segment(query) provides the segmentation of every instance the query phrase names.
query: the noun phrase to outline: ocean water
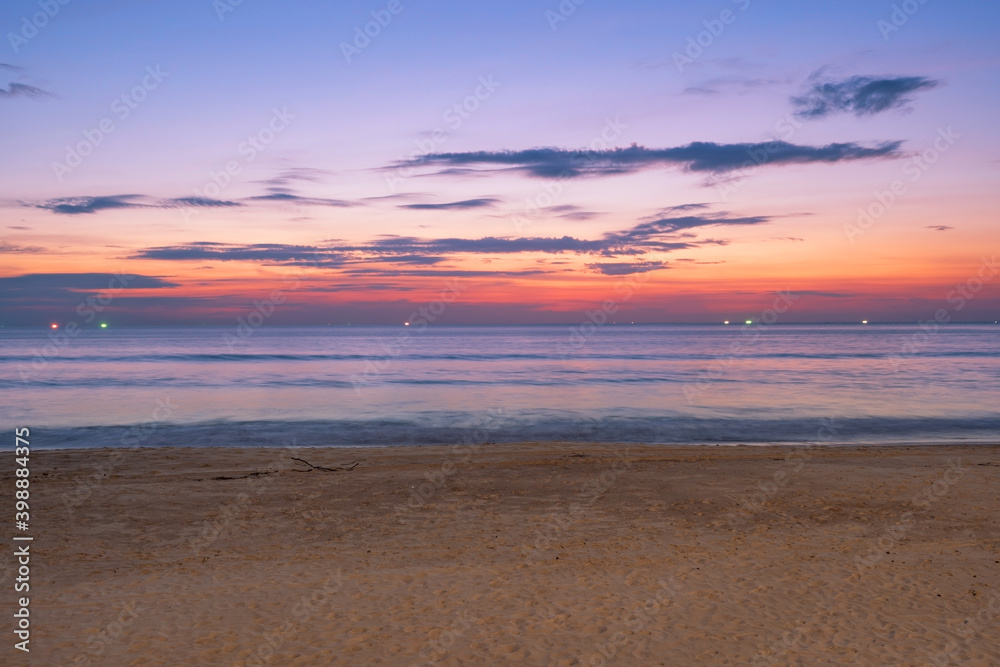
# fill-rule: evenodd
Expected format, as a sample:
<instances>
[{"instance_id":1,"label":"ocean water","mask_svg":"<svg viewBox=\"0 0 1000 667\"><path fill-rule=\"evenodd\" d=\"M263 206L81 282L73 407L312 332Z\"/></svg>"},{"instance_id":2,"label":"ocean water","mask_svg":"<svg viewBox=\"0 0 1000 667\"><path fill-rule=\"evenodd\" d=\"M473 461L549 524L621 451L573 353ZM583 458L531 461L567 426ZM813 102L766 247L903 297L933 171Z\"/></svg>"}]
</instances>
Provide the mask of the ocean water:
<instances>
[{"instance_id":1,"label":"ocean water","mask_svg":"<svg viewBox=\"0 0 1000 667\"><path fill-rule=\"evenodd\" d=\"M268 445L372 445L509 442L531 440L670 443L1000 443L1000 325L947 325L934 332L915 325L608 325L603 326L417 327L263 327L238 333L235 328L145 328L93 329L53 341L52 331L0 328L0 400L5 428L30 426L35 447Z\"/></svg>"}]
</instances>

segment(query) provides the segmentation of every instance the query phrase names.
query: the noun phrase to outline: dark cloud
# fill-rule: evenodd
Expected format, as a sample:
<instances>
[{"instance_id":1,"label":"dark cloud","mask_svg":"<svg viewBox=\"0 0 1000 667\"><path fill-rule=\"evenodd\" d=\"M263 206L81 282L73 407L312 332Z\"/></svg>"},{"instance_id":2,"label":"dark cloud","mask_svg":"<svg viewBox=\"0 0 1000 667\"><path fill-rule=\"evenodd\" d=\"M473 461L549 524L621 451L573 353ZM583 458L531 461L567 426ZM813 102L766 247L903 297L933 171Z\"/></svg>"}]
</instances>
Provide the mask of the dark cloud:
<instances>
[{"instance_id":1,"label":"dark cloud","mask_svg":"<svg viewBox=\"0 0 1000 667\"><path fill-rule=\"evenodd\" d=\"M0 88L0 99L7 98L21 97L38 98L52 97L51 93L36 87L24 84L16 83L13 82L8 84L7 90Z\"/></svg>"},{"instance_id":2,"label":"dark cloud","mask_svg":"<svg viewBox=\"0 0 1000 667\"><path fill-rule=\"evenodd\" d=\"M60 289L64 290L85 291L105 290L110 288L125 289L151 289L177 287L177 283L170 282L160 277L124 274L80 273L41 273L7 277L0 277L0 289L11 290Z\"/></svg>"},{"instance_id":3,"label":"dark cloud","mask_svg":"<svg viewBox=\"0 0 1000 667\"><path fill-rule=\"evenodd\" d=\"M53 199L31 205L36 208L50 210L56 213L73 215L78 214L91 214L101 210L132 208L139 208L147 206L136 201L142 197L139 195L114 195L110 196L91 196L60 198Z\"/></svg>"},{"instance_id":4,"label":"dark cloud","mask_svg":"<svg viewBox=\"0 0 1000 667\"><path fill-rule=\"evenodd\" d=\"M392 255L387 257L371 258L365 261L377 261L404 264L427 265L434 265L446 261L447 258L443 256L423 255Z\"/></svg>"},{"instance_id":5,"label":"dark cloud","mask_svg":"<svg viewBox=\"0 0 1000 667\"><path fill-rule=\"evenodd\" d=\"M445 238L430 240L404 237L374 241L364 249L372 252L395 254L420 250L425 252L444 253L506 254L530 252L557 253L570 252L583 254L597 252L605 248L606 244L601 240L585 240L567 236L561 237L526 237L512 238L486 237L478 239Z\"/></svg>"},{"instance_id":6,"label":"dark cloud","mask_svg":"<svg viewBox=\"0 0 1000 667\"><path fill-rule=\"evenodd\" d=\"M356 269L343 272L352 275L380 276L389 277L415 276L452 277L500 277L534 275L546 274L552 272L541 270L499 271L459 270L439 269L423 271L389 270L384 269Z\"/></svg>"},{"instance_id":7,"label":"dark cloud","mask_svg":"<svg viewBox=\"0 0 1000 667\"><path fill-rule=\"evenodd\" d=\"M700 215L668 215L672 212L694 211L706 206L699 204L676 207L659 212L667 215L646 220L627 230L606 233L598 239L581 239L570 236L554 237L486 237L475 239L451 238L430 239L413 237L389 236L358 245L330 241L321 245L255 244L246 245L205 242L149 248L138 251L132 258L180 261L243 261L295 266L306 266L349 269L353 271L389 271L383 268L353 268L360 264L407 264L421 266L435 265L459 254L490 255L506 255L524 253L569 254L581 256L620 257L638 257L654 253L675 251L726 242L712 239L696 240L688 230L704 227L757 225L767 223L771 218L767 216L732 216L726 213L704 213ZM664 267L662 262L634 261L628 264L597 263L590 267L609 275L615 271L640 272ZM483 271L481 275L493 275L499 272Z\"/></svg>"},{"instance_id":8,"label":"dark cloud","mask_svg":"<svg viewBox=\"0 0 1000 667\"><path fill-rule=\"evenodd\" d=\"M252 197L237 201L212 199L203 197L184 197L159 200L140 195L87 196L60 198L38 202L22 202L23 206L49 210L55 213L70 215L89 214L104 210L119 209L150 208L167 209L193 207L216 208L246 206L243 202L266 201L319 206L348 207L356 205L352 202L340 200L306 197L285 193L271 193L271 194Z\"/></svg>"},{"instance_id":9,"label":"dark cloud","mask_svg":"<svg viewBox=\"0 0 1000 667\"><path fill-rule=\"evenodd\" d=\"M767 216L754 216L732 217L724 213L661 217L645 221L624 232L605 234L605 240L610 248L624 248L635 247L668 251L680 247L673 241L664 242L658 240L665 236L670 236L680 231L709 226L747 226L767 223L771 218ZM683 244L690 248L690 244Z\"/></svg>"},{"instance_id":10,"label":"dark cloud","mask_svg":"<svg viewBox=\"0 0 1000 667\"><path fill-rule=\"evenodd\" d=\"M934 88L940 85L940 81L920 76L902 76L888 77L856 76L841 80L818 80L821 74L816 74L813 78L807 91L802 96L792 97L791 102L797 109L795 115L801 118L821 118L837 113L846 112L861 117L903 107L911 101L913 93Z\"/></svg>"},{"instance_id":11,"label":"dark cloud","mask_svg":"<svg viewBox=\"0 0 1000 667\"><path fill-rule=\"evenodd\" d=\"M183 197L164 200L160 201L160 207L166 208L185 207L234 207L243 206L239 202L224 200L211 199L203 197Z\"/></svg>"},{"instance_id":12,"label":"dark cloud","mask_svg":"<svg viewBox=\"0 0 1000 667\"><path fill-rule=\"evenodd\" d=\"M67 215L92 214L104 210L144 208L218 207L226 207L241 206L238 202L211 199L200 197L191 197L157 200L141 195L125 194L127 195L87 196L58 198L37 202L21 202L22 206L37 208Z\"/></svg>"},{"instance_id":13,"label":"dark cloud","mask_svg":"<svg viewBox=\"0 0 1000 667\"><path fill-rule=\"evenodd\" d=\"M826 298L853 298L858 296L857 294L807 290L797 290L792 293L797 296L810 296ZM781 292L771 292L771 294L781 295Z\"/></svg>"},{"instance_id":14,"label":"dark cloud","mask_svg":"<svg viewBox=\"0 0 1000 667\"><path fill-rule=\"evenodd\" d=\"M945 225L931 225L926 228L931 229L938 231L946 231L954 229L953 227Z\"/></svg>"},{"instance_id":15,"label":"dark cloud","mask_svg":"<svg viewBox=\"0 0 1000 667\"><path fill-rule=\"evenodd\" d=\"M588 264L587 267L605 275L627 275L652 271L669 268L665 262L657 261L651 261L649 262L619 263L600 263Z\"/></svg>"},{"instance_id":16,"label":"dark cloud","mask_svg":"<svg viewBox=\"0 0 1000 667\"><path fill-rule=\"evenodd\" d=\"M496 165L497 169L479 169L470 171L514 171L538 178L568 178L625 174L663 166L680 166L688 171L720 174L744 168L753 161L753 155L767 155L767 165L801 164L819 162L831 163L867 159L883 159L899 157L900 141L884 142L872 147L865 147L855 143L836 143L823 146L803 146L781 141L762 143L719 144L711 142L695 142L679 147L656 149L635 145L629 147L595 151L575 151L557 148L539 148L516 151L479 151L460 153L430 153L397 163L396 167L417 167L422 166L443 168L438 175L456 169L468 172L471 165Z\"/></svg>"},{"instance_id":17,"label":"dark cloud","mask_svg":"<svg viewBox=\"0 0 1000 667\"><path fill-rule=\"evenodd\" d=\"M141 258L180 261L198 260L266 262L280 264L314 264L326 266L339 266L346 262L348 258L346 254L334 248L280 244L258 244L242 245L205 242L196 242L191 244L150 248L139 251L134 257Z\"/></svg>"},{"instance_id":18,"label":"dark cloud","mask_svg":"<svg viewBox=\"0 0 1000 667\"><path fill-rule=\"evenodd\" d=\"M436 204L423 203L398 205L399 208L418 210L440 210L481 208L494 206L500 200L492 198L478 198L453 202Z\"/></svg>"}]
</instances>

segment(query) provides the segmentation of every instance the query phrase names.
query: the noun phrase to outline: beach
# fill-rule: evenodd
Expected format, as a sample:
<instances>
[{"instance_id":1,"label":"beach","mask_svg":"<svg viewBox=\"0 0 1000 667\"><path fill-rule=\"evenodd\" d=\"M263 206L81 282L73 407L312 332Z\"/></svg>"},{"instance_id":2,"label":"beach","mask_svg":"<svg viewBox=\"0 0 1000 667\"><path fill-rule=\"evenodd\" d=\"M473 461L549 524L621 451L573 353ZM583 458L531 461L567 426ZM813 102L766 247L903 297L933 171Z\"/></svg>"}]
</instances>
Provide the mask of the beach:
<instances>
[{"instance_id":1,"label":"beach","mask_svg":"<svg viewBox=\"0 0 1000 667\"><path fill-rule=\"evenodd\" d=\"M520 444L361 448L167 448L34 451L32 458L31 654L17 654L37 665L407 665L418 664L633 665L1000 664L994 631L1000 615L1000 446L841 447L677 446L524 443ZM11 549L5 549L2 577L9 592L15 573ZM6 613L3 633L12 644L12 617Z\"/></svg>"}]
</instances>

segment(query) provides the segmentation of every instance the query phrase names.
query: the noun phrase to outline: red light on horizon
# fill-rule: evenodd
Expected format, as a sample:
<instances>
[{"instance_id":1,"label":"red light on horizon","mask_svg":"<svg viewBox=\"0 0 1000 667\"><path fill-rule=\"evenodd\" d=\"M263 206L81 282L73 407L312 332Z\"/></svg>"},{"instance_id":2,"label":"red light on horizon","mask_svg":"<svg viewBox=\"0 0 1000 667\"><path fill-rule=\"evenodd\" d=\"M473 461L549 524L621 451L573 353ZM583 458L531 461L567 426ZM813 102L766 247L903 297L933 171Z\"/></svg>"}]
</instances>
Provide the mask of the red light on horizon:
<instances>
[{"instance_id":1,"label":"red light on horizon","mask_svg":"<svg viewBox=\"0 0 1000 667\"><path fill-rule=\"evenodd\" d=\"M55 323L53 323L52 325L51 323L51 328L54 329L58 329L59 325Z\"/></svg>"}]
</instances>

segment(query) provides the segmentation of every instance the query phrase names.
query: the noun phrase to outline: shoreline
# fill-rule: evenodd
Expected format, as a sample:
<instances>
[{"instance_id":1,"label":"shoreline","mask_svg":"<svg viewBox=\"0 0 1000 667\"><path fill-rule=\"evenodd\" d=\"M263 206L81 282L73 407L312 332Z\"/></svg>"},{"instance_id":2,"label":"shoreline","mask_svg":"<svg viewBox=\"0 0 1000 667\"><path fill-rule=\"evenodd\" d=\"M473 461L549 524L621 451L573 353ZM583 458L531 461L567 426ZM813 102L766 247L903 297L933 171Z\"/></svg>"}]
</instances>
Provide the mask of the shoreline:
<instances>
[{"instance_id":1,"label":"shoreline","mask_svg":"<svg viewBox=\"0 0 1000 667\"><path fill-rule=\"evenodd\" d=\"M464 443L428 443L392 444L301 445L279 446L267 444L248 444L244 445L210 444L198 446L165 444L130 446L97 446L63 447L32 446L32 450L58 453L116 451L171 451L175 450L212 451L230 449L240 450L325 449L340 451L351 449L381 451L389 449L413 449L446 448L460 446L507 448L540 445L556 447L574 447L581 446L625 448L630 447L692 449L707 448L749 448L753 449L768 448L784 449L793 448L815 449L828 448L841 450L854 448L859 449L882 448L886 449L938 447L971 448L983 448L1000 447L1000 438L982 441L962 442L944 440L932 441L906 441L897 443L881 442L856 442L852 441L830 442L789 441L785 442L739 442L659 443L611 441L606 442L567 440L528 440L512 442Z\"/></svg>"}]
</instances>

